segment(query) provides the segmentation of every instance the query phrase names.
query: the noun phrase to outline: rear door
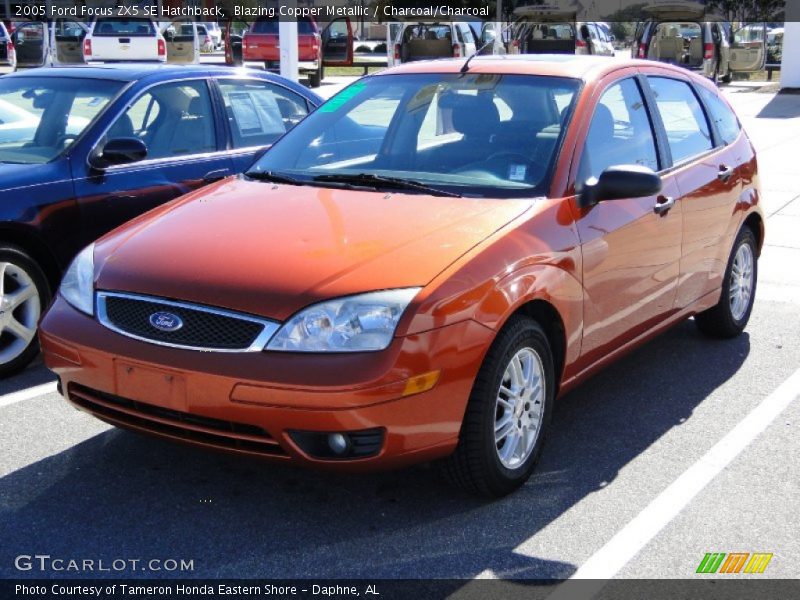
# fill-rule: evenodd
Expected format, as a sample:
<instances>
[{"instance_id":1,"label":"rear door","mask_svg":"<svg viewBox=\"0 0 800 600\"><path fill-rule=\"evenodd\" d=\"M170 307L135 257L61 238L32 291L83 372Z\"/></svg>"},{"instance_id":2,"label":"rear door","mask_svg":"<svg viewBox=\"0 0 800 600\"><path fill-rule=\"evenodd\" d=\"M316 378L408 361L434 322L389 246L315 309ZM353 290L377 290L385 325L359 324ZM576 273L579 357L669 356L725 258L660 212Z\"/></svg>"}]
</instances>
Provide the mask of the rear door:
<instances>
[{"instance_id":1,"label":"rear door","mask_svg":"<svg viewBox=\"0 0 800 600\"><path fill-rule=\"evenodd\" d=\"M676 203L679 193L674 177L663 170L665 163L641 80L631 71L628 77L611 76L591 113L591 122L586 117L579 127L587 131L575 175L576 188L590 178L599 176L606 168L617 165L641 165L662 173L663 188L660 194L649 197L605 201L586 208L575 207L577 228L581 240L583 260L583 283L585 291L583 355L586 365L593 363L636 335L647 331L669 316L673 312L681 257L682 222L680 204Z\"/></svg>"},{"instance_id":2,"label":"rear door","mask_svg":"<svg viewBox=\"0 0 800 600\"><path fill-rule=\"evenodd\" d=\"M165 29L163 33L166 45L167 59L167 63L180 64L190 64L198 62L199 50L198 37L196 24L192 21L188 19L178 19L170 23Z\"/></svg>"},{"instance_id":3,"label":"rear door","mask_svg":"<svg viewBox=\"0 0 800 600\"><path fill-rule=\"evenodd\" d=\"M752 72L762 70L766 63L766 23L749 24L733 32L730 48L729 69L735 72Z\"/></svg>"},{"instance_id":4,"label":"rear door","mask_svg":"<svg viewBox=\"0 0 800 600\"><path fill-rule=\"evenodd\" d=\"M54 64L84 64L84 60L82 47L84 39L87 33L86 26L74 20L58 19L53 26L53 39L55 50Z\"/></svg>"},{"instance_id":5,"label":"rear door","mask_svg":"<svg viewBox=\"0 0 800 600\"><path fill-rule=\"evenodd\" d=\"M242 172L251 165L257 152L271 145L303 119L315 106L309 104L305 98L293 90L273 82L257 79L234 79L222 78L214 82L221 96L228 132L229 155L235 172Z\"/></svg>"},{"instance_id":6,"label":"rear door","mask_svg":"<svg viewBox=\"0 0 800 600\"><path fill-rule=\"evenodd\" d=\"M12 40L16 50L16 55L17 67L22 68L38 67L43 65L49 48L48 36L43 22L33 21L19 24L12 35Z\"/></svg>"},{"instance_id":7,"label":"rear door","mask_svg":"<svg viewBox=\"0 0 800 600\"><path fill-rule=\"evenodd\" d=\"M328 66L349 66L353 64L353 33L351 19L344 17L331 21L323 30L321 36L323 65Z\"/></svg>"},{"instance_id":8,"label":"rear door","mask_svg":"<svg viewBox=\"0 0 800 600\"><path fill-rule=\"evenodd\" d=\"M680 192L680 205L683 221L683 243L680 280L676 303L681 308L718 288L727 257L726 244L722 241L728 236L741 188L741 178L738 170L741 148L732 146L721 149L704 108L694 88L689 81L671 74L653 75L647 77L664 133L675 179Z\"/></svg>"}]
</instances>

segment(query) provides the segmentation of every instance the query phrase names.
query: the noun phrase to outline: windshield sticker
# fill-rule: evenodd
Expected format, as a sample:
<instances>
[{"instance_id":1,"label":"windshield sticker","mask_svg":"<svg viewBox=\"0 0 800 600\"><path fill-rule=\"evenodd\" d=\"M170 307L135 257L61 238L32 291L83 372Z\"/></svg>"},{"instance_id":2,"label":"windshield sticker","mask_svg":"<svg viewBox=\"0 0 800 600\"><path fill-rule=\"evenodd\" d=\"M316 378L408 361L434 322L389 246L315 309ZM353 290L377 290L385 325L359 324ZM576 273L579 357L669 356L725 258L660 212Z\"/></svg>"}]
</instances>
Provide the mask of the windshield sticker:
<instances>
[{"instance_id":1,"label":"windshield sticker","mask_svg":"<svg viewBox=\"0 0 800 600\"><path fill-rule=\"evenodd\" d=\"M351 99L361 92L366 85L362 82L357 82L343 90L320 107L319 112L335 112Z\"/></svg>"},{"instance_id":2,"label":"windshield sticker","mask_svg":"<svg viewBox=\"0 0 800 600\"><path fill-rule=\"evenodd\" d=\"M511 164L509 168L509 180L516 181L524 181L526 177L526 165Z\"/></svg>"}]
</instances>

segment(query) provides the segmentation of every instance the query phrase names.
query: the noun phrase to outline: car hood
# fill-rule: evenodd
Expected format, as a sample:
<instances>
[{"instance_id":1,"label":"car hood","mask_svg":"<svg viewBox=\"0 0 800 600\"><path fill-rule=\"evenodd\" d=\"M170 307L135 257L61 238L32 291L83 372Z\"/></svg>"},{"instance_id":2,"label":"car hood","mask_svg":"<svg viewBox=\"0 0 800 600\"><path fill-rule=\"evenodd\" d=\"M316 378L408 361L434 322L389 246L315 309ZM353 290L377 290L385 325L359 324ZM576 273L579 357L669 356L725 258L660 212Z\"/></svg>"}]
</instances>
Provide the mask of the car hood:
<instances>
[{"instance_id":1,"label":"car hood","mask_svg":"<svg viewBox=\"0 0 800 600\"><path fill-rule=\"evenodd\" d=\"M134 221L103 238L96 248L96 289L134 292L207 304L283 320L301 308L323 299L374 290L422 286L478 243L529 209L530 200L486 200L278 185L233 177L208 187Z\"/></svg>"}]
</instances>

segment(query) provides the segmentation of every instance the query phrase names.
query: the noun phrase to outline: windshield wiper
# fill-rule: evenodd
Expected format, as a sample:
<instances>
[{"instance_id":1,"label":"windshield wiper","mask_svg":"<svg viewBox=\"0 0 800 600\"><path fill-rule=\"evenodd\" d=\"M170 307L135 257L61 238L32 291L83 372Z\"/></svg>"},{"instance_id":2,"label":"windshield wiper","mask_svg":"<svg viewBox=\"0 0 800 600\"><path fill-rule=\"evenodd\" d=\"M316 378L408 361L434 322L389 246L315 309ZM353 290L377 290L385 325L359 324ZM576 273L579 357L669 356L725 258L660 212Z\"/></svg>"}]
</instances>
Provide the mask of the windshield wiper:
<instances>
[{"instance_id":1,"label":"windshield wiper","mask_svg":"<svg viewBox=\"0 0 800 600\"><path fill-rule=\"evenodd\" d=\"M245 173L246 177L257 180L292 185L305 185L305 182L294 178L290 176L281 174L271 171L250 171Z\"/></svg>"},{"instance_id":2,"label":"windshield wiper","mask_svg":"<svg viewBox=\"0 0 800 600\"><path fill-rule=\"evenodd\" d=\"M387 187L399 189L415 190L433 195L447 196L452 197L463 197L459 194L444 190L415 181L401 178L390 177L365 173L358 174L331 174L321 175L314 177L314 182L327 183L340 183L354 185L358 186L362 185L375 188Z\"/></svg>"}]
</instances>

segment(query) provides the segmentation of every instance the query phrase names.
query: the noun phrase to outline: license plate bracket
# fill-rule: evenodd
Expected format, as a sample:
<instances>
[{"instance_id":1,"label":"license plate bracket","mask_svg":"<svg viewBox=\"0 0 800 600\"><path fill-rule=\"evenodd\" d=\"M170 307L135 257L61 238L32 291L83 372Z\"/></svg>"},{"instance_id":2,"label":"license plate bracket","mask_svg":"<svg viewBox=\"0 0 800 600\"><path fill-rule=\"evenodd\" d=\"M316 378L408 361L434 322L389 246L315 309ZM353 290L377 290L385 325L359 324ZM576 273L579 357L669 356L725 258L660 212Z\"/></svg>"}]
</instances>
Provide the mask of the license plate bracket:
<instances>
[{"instance_id":1,"label":"license plate bracket","mask_svg":"<svg viewBox=\"0 0 800 600\"><path fill-rule=\"evenodd\" d=\"M116 394L121 397L183 412L187 412L186 380L184 376L167 370L157 369L125 361L115 361L115 380Z\"/></svg>"}]
</instances>

